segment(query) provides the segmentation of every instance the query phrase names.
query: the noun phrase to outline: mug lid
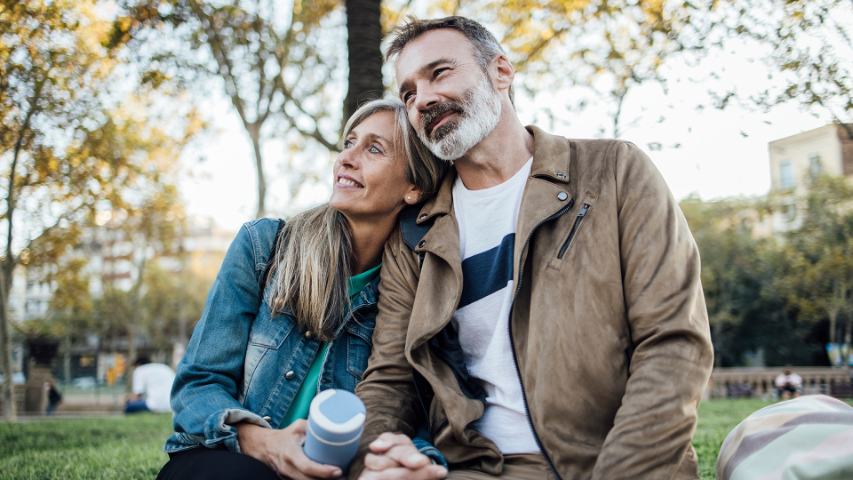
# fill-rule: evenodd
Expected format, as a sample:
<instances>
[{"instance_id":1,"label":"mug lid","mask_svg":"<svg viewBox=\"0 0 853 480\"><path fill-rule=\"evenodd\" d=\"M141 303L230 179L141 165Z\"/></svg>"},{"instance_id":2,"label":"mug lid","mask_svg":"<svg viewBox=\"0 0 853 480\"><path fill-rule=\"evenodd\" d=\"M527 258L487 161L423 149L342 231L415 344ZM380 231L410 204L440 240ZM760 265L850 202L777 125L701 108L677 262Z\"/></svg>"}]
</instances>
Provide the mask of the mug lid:
<instances>
[{"instance_id":1,"label":"mug lid","mask_svg":"<svg viewBox=\"0 0 853 480\"><path fill-rule=\"evenodd\" d=\"M310 419L322 429L330 433L339 434L350 432L357 429L364 423L366 410L362 401L354 394L345 390L335 389L327 389L320 393L312 400L309 411Z\"/></svg>"}]
</instances>

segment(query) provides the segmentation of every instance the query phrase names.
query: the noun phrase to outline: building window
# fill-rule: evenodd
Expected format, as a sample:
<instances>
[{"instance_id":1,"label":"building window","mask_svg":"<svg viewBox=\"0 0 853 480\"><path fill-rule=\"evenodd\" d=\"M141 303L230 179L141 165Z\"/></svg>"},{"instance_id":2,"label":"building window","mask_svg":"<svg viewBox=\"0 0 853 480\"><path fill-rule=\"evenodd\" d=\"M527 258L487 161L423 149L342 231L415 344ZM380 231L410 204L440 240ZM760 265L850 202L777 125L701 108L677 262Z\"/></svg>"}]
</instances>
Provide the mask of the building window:
<instances>
[{"instance_id":1,"label":"building window","mask_svg":"<svg viewBox=\"0 0 853 480\"><path fill-rule=\"evenodd\" d=\"M795 204L791 203L783 206L782 209L782 214L783 218L786 223L791 224L795 222L797 217L797 209Z\"/></svg>"},{"instance_id":2,"label":"building window","mask_svg":"<svg viewBox=\"0 0 853 480\"><path fill-rule=\"evenodd\" d=\"M822 170L821 156L818 154L812 154L809 158L809 174L811 179L815 179L821 174Z\"/></svg>"},{"instance_id":3,"label":"building window","mask_svg":"<svg viewBox=\"0 0 853 480\"><path fill-rule=\"evenodd\" d=\"M781 188L790 188L794 186L794 181L793 168L792 164L790 160L781 160L779 168L779 172L780 184Z\"/></svg>"}]
</instances>

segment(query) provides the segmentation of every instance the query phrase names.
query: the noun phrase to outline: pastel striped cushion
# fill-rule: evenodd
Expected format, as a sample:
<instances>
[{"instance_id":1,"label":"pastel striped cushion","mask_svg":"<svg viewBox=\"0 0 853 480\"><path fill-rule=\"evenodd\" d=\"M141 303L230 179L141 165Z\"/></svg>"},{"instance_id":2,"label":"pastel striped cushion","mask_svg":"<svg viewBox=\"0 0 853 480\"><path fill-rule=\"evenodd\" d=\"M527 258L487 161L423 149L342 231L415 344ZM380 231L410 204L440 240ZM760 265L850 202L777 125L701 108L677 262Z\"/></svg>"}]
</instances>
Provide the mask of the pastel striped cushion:
<instances>
[{"instance_id":1,"label":"pastel striped cushion","mask_svg":"<svg viewBox=\"0 0 853 480\"><path fill-rule=\"evenodd\" d=\"M809 395L782 402L760 409L749 416L729 433L721 447L717 463L717 478L735 480L804 479L853 479L853 407L836 399L823 395Z\"/></svg>"}]
</instances>

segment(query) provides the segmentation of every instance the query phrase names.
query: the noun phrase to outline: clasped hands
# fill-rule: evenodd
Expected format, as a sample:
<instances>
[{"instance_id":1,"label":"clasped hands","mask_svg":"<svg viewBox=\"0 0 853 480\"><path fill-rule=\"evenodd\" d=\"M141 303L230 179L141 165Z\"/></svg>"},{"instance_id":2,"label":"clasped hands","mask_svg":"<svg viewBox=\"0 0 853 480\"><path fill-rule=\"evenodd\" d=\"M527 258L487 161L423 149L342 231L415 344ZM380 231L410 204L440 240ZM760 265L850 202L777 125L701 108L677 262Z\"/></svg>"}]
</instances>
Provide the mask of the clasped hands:
<instances>
[{"instance_id":1,"label":"clasped hands","mask_svg":"<svg viewBox=\"0 0 853 480\"><path fill-rule=\"evenodd\" d=\"M296 480L333 479L342 477L342 471L338 467L316 463L309 459L302 450L307 424L306 420L299 420L284 429L269 429L249 423L241 423L237 425L239 444L243 453L263 462L283 477ZM359 478L361 480L395 480L400 479L423 480L434 480L446 478L447 470L442 466L433 464L427 456L419 452L408 436L402 434L384 433L369 445L370 452L364 458L364 469Z\"/></svg>"}]
</instances>

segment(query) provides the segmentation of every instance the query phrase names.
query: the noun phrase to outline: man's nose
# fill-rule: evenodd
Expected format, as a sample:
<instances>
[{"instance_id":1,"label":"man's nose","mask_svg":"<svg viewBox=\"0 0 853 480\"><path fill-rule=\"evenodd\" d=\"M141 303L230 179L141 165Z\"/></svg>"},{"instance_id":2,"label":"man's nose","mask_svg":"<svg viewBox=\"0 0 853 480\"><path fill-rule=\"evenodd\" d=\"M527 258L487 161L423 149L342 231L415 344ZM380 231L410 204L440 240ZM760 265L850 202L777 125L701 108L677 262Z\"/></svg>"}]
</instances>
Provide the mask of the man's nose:
<instances>
[{"instance_id":1,"label":"man's nose","mask_svg":"<svg viewBox=\"0 0 853 480\"><path fill-rule=\"evenodd\" d=\"M440 97L434 88L432 88L428 82L423 82L418 87L417 93L415 101L415 106L418 111L423 111L428 109L440 102Z\"/></svg>"}]
</instances>

